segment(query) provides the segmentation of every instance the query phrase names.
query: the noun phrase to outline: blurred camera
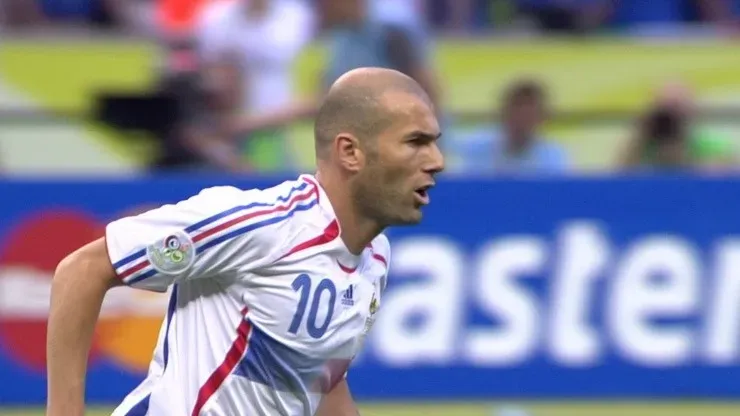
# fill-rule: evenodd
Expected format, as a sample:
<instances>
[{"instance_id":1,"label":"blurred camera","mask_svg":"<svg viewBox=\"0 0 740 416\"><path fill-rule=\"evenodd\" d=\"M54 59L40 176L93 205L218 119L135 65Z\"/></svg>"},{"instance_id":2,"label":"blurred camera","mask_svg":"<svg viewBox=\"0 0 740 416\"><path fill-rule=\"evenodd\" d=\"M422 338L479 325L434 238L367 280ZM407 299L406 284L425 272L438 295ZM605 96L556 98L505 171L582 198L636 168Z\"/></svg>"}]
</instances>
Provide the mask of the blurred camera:
<instances>
[{"instance_id":1,"label":"blurred camera","mask_svg":"<svg viewBox=\"0 0 740 416\"><path fill-rule=\"evenodd\" d=\"M651 142L656 144L661 143L673 142L681 140L685 137L685 132L686 120L679 112L669 108L656 108L648 114L645 120L644 133L647 139Z\"/></svg>"}]
</instances>

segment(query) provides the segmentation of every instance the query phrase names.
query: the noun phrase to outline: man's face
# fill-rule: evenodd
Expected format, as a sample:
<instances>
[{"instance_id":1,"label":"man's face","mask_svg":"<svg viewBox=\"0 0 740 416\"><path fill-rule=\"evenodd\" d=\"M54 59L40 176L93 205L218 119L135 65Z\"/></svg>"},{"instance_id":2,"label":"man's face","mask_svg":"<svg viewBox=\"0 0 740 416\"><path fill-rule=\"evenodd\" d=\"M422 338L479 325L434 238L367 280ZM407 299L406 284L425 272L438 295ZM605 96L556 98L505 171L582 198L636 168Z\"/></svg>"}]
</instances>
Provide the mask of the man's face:
<instances>
[{"instance_id":1,"label":"man's face","mask_svg":"<svg viewBox=\"0 0 740 416\"><path fill-rule=\"evenodd\" d=\"M364 214L386 226L418 223L422 218L421 208L430 202L428 190L434 183L434 176L444 169L444 159L437 143L440 133L440 128L432 107L422 99L407 93L388 93L383 100L392 120L390 124L365 151L366 157L365 165L355 180L354 197Z\"/></svg>"},{"instance_id":2,"label":"man's face","mask_svg":"<svg viewBox=\"0 0 740 416\"><path fill-rule=\"evenodd\" d=\"M537 130L544 120L544 112L542 103L535 99L531 98L521 98L512 103L507 110L505 121L506 126L514 140L521 139L528 139L535 134Z\"/></svg>"}]
</instances>

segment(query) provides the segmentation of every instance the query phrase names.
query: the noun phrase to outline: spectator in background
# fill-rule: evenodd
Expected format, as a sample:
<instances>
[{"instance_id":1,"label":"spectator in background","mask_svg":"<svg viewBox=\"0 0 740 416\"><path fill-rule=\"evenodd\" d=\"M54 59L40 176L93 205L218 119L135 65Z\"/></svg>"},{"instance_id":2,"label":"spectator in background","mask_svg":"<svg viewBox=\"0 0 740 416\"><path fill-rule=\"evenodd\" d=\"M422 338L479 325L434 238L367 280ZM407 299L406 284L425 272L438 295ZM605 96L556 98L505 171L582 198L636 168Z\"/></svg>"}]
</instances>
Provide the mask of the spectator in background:
<instances>
[{"instance_id":1,"label":"spectator in background","mask_svg":"<svg viewBox=\"0 0 740 416\"><path fill-rule=\"evenodd\" d=\"M322 85L327 88L344 73L360 67L381 67L395 69L415 79L426 91L439 110L440 91L435 72L431 63L430 48L427 35L418 23L410 19L393 19L393 11L385 8L388 4L379 3L374 6L367 2L373 0L319 0L325 25L330 31L329 62Z\"/></svg>"},{"instance_id":2,"label":"spectator in background","mask_svg":"<svg viewBox=\"0 0 740 416\"><path fill-rule=\"evenodd\" d=\"M320 96L337 79L346 72L361 67L382 67L396 69L416 79L426 90L436 104L439 99L439 90L435 74L428 60L430 46L424 22L419 18L416 0L319 0L323 27L329 30L329 61L319 83ZM315 111L320 101L315 96L304 100L299 100L270 112L266 112L257 116L249 114L239 119L233 127L234 132L248 132L260 129L278 127L302 117L310 115ZM283 27L287 19L281 19Z\"/></svg>"},{"instance_id":3,"label":"spectator in background","mask_svg":"<svg viewBox=\"0 0 740 416\"><path fill-rule=\"evenodd\" d=\"M693 91L686 85L680 82L670 82L661 87L657 92L655 101L646 115L641 118L636 131L620 160L621 167L625 169L642 169L665 170L687 169L716 170L735 169L738 160L736 147L730 139L696 124L697 107Z\"/></svg>"},{"instance_id":4,"label":"spectator in background","mask_svg":"<svg viewBox=\"0 0 740 416\"><path fill-rule=\"evenodd\" d=\"M468 135L464 135L452 143L450 149L453 170L461 171L467 173L560 173L568 170L569 166L568 156L563 148L546 138L540 133L540 129L548 114L548 99L545 87L536 81L524 79L514 83L506 90L501 107L501 125L497 127L491 126L479 129Z\"/></svg>"},{"instance_id":5,"label":"spectator in background","mask_svg":"<svg viewBox=\"0 0 740 416\"><path fill-rule=\"evenodd\" d=\"M198 31L198 50L206 71L230 62L235 63L239 69L242 88L240 101L241 113L230 121L229 129L240 144L243 158L256 169L263 171L289 170L293 165L287 142L284 125L310 112L311 108L295 98L292 76L293 65L298 55L312 38L315 30L315 20L311 8L302 0L222 0L208 5L203 12Z\"/></svg>"}]
</instances>

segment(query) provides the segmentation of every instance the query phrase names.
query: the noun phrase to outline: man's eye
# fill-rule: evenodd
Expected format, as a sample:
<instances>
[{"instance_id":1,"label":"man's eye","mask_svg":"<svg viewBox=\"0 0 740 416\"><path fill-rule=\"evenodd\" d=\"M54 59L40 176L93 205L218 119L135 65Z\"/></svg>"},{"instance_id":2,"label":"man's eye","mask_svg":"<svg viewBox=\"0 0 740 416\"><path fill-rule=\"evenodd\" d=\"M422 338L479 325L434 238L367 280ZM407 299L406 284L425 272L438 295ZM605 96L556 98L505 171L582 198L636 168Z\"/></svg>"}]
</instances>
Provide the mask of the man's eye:
<instances>
[{"instance_id":1,"label":"man's eye","mask_svg":"<svg viewBox=\"0 0 740 416\"><path fill-rule=\"evenodd\" d=\"M427 138L423 137L414 137L409 140L409 142L412 144L416 146L420 146L425 145L429 143L429 141Z\"/></svg>"}]
</instances>

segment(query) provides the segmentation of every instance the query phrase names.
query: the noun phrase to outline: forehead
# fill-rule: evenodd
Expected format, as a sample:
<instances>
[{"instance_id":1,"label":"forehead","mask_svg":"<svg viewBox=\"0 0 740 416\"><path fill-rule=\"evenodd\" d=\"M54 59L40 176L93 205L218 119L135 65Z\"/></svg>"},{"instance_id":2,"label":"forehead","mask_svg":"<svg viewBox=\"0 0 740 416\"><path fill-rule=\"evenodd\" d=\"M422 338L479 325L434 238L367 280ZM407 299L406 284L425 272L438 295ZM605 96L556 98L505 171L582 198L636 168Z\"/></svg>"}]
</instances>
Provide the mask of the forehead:
<instances>
[{"instance_id":1,"label":"forehead","mask_svg":"<svg viewBox=\"0 0 740 416\"><path fill-rule=\"evenodd\" d=\"M401 91L392 91L383 95L382 100L382 104L391 119L391 122L388 130L396 134L403 134L418 131L432 135L439 135L440 129L436 115L432 106L427 100L415 94Z\"/></svg>"}]
</instances>

